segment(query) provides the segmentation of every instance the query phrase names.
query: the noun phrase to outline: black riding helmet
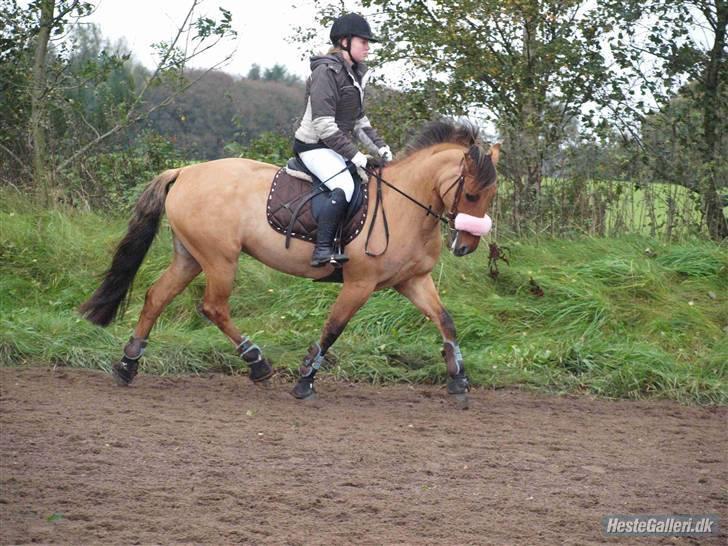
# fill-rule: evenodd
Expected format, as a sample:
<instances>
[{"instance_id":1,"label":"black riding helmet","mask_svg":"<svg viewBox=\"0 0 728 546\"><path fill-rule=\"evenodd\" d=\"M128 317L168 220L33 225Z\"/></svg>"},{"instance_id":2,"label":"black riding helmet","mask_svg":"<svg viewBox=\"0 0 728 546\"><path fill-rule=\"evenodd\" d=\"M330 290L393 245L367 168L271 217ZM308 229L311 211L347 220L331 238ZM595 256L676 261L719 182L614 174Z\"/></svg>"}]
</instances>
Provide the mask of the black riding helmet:
<instances>
[{"instance_id":1,"label":"black riding helmet","mask_svg":"<svg viewBox=\"0 0 728 546\"><path fill-rule=\"evenodd\" d=\"M366 20L361 15L354 13L348 13L336 19L333 24L330 33L330 38L333 45L337 46L340 39L355 36L374 42L380 42L377 38L373 36L370 26Z\"/></svg>"}]
</instances>

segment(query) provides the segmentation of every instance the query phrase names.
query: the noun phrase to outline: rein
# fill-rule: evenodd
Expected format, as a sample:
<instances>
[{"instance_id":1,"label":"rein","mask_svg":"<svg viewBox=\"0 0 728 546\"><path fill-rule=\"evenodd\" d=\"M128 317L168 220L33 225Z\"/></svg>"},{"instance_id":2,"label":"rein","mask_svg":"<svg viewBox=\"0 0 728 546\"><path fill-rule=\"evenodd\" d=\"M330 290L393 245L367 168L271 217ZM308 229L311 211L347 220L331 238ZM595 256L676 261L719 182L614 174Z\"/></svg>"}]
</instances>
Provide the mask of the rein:
<instances>
[{"instance_id":1,"label":"rein","mask_svg":"<svg viewBox=\"0 0 728 546\"><path fill-rule=\"evenodd\" d=\"M452 224L457 213L457 206L462 193L465 179L463 172L463 166L461 162L461 173L442 195L443 198L451 189L457 185L456 196L451 210L445 214L439 214L432 209L432 205L425 205L382 178L381 174L383 169L381 165L375 169L364 168L366 172L375 177L377 184L375 205L364 248L366 255L373 257L377 257L382 255L386 252L389 242L389 233L388 222L384 206L382 192L382 184L387 186L427 212L425 216L432 216L444 224L450 229L453 229ZM385 248L379 253L373 253L368 250L369 243L376 221L377 216L380 206L381 206L385 235Z\"/></svg>"}]
</instances>

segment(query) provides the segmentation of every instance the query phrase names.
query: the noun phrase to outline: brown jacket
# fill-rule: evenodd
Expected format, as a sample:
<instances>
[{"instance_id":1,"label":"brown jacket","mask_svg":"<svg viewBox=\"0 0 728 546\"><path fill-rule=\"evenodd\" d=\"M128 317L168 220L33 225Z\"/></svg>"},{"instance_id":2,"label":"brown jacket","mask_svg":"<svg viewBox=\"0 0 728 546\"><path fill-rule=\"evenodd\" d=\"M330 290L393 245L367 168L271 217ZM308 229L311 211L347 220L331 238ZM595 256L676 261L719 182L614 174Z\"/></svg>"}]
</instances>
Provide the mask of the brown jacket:
<instances>
[{"instance_id":1,"label":"brown jacket","mask_svg":"<svg viewBox=\"0 0 728 546\"><path fill-rule=\"evenodd\" d=\"M364 89L368 76L366 66L360 63L355 74L340 54L324 55L311 58L311 67L312 73L307 82L306 99L306 109L300 125L295 134L296 139L308 149L323 147L331 148L347 159L351 159L358 151L353 139L359 140L371 153L376 153L385 143L370 123L364 112ZM299 152L301 147L297 142Z\"/></svg>"}]
</instances>

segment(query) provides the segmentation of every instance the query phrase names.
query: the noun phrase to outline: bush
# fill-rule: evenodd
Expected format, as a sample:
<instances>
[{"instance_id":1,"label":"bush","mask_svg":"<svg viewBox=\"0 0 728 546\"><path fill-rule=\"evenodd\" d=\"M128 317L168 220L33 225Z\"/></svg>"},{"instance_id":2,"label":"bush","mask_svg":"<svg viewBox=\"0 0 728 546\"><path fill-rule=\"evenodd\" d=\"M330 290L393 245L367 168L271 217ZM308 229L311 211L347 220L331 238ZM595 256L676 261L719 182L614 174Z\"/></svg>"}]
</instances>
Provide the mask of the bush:
<instances>
[{"instance_id":1,"label":"bush","mask_svg":"<svg viewBox=\"0 0 728 546\"><path fill-rule=\"evenodd\" d=\"M80 162L73 173L68 173L67 189L66 194L72 204L77 205L85 204L89 207L106 209L110 208L126 210L135 202L142 188L162 171L170 168L182 166L185 162L171 141L152 131L144 131L131 147L122 151L105 152L92 155Z\"/></svg>"},{"instance_id":2,"label":"bush","mask_svg":"<svg viewBox=\"0 0 728 546\"><path fill-rule=\"evenodd\" d=\"M275 165L283 166L292 155L292 141L287 137L278 133L268 132L263 132L246 146L235 142L225 145L225 151L231 156L257 160Z\"/></svg>"}]
</instances>

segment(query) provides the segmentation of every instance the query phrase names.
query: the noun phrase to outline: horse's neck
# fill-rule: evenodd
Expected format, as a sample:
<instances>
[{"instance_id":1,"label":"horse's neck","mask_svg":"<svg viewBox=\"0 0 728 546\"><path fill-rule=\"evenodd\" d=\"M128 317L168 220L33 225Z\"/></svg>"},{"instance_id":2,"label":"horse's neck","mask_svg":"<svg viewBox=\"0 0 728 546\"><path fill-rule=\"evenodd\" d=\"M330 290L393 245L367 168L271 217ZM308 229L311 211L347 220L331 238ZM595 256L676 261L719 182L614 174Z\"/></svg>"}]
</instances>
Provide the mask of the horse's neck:
<instances>
[{"instance_id":1,"label":"horse's neck","mask_svg":"<svg viewBox=\"0 0 728 546\"><path fill-rule=\"evenodd\" d=\"M399 189L425 206L432 206L434 212L440 214L444 212L444 204L440 196L449 181L454 181L458 175L460 152L450 147L449 148L430 150L426 149L416 153L402 164L393 166L393 175L392 180ZM413 209L421 210L413 204L410 204ZM386 173L383 178L387 179Z\"/></svg>"}]
</instances>

